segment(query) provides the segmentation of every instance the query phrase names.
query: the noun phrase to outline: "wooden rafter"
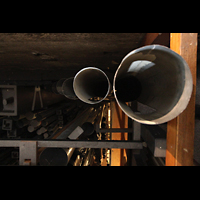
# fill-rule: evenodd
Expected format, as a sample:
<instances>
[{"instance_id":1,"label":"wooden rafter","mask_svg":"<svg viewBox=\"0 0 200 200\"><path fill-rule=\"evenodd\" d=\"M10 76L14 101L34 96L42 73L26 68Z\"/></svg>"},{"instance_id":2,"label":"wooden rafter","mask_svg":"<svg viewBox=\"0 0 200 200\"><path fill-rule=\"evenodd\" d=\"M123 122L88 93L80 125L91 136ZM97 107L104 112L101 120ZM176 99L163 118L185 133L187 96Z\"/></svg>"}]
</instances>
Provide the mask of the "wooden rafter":
<instances>
[{"instance_id":1,"label":"wooden rafter","mask_svg":"<svg viewBox=\"0 0 200 200\"><path fill-rule=\"evenodd\" d=\"M141 46L149 45L154 44L158 44L166 46L168 46L170 41L170 33L146 33L146 34L141 44Z\"/></svg>"}]
</instances>

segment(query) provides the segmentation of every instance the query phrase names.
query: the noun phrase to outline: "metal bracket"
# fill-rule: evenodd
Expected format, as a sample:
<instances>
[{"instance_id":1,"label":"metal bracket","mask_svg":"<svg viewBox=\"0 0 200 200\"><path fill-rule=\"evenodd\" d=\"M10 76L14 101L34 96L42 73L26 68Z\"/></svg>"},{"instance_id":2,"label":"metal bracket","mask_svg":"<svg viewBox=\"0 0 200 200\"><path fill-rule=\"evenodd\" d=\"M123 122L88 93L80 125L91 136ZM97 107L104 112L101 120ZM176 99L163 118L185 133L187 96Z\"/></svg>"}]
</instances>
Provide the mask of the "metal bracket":
<instances>
[{"instance_id":1,"label":"metal bracket","mask_svg":"<svg viewBox=\"0 0 200 200\"><path fill-rule=\"evenodd\" d=\"M108 132L112 133L113 132L133 132L133 129L131 128L101 128L100 129L99 124L95 124L95 128L96 132L107 133Z\"/></svg>"},{"instance_id":2,"label":"metal bracket","mask_svg":"<svg viewBox=\"0 0 200 200\"><path fill-rule=\"evenodd\" d=\"M83 148L81 147L88 148L106 148L133 149L140 149L144 148L142 142L138 141L118 141L113 140L103 141L99 140L95 141L90 141L70 140L60 140L56 139L52 140L31 140L33 141L27 140L28 141L15 139L9 140L2 140L1 138L0 143L0 147L19 147L19 165L29 165L33 166L37 165L37 148L45 147L48 148Z\"/></svg>"},{"instance_id":3,"label":"metal bracket","mask_svg":"<svg viewBox=\"0 0 200 200\"><path fill-rule=\"evenodd\" d=\"M2 126L2 130L6 130L9 131L7 130L11 131L13 126L12 127L13 123L13 120L8 118L4 119L3 118Z\"/></svg>"},{"instance_id":4,"label":"metal bracket","mask_svg":"<svg viewBox=\"0 0 200 200\"><path fill-rule=\"evenodd\" d=\"M132 120L133 125L132 123L133 129L133 140L136 141L140 141L141 139L141 123L138 122L134 120Z\"/></svg>"},{"instance_id":5,"label":"metal bracket","mask_svg":"<svg viewBox=\"0 0 200 200\"><path fill-rule=\"evenodd\" d=\"M132 126L133 130L132 135L132 140L135 141L141 141L141 124L138 122L134 120L132 120ZM136 154L140 154L140 150L136 149L134 150L132 150L132 157L133 161L135 159L134 156Z\"/></svg>"},{"instance_id":6,"label":"metal bracket","mask_svg":"<svg viewBox=\"0 0 200 200\"><path fill-rule=\"evenodd\" d=\"M33 98L32 111L34 110L36 98L36 92L38 92L40 100L41 108L43 108L43 103L41 94L41 90L40 86L35 86L34 97Z\"/></svg>"},{"instance_id":7,"label":"metal bracket","mask_svg":"<svg viewBox=\"0 0 200 200\"><path fill-rule=\"evenodd\" d=\"M17 114L17 86L15 85L0 85L0 115L7 116L16 116Z\"/></svg>"},{"instance_id":8,"label":"metal bracket","mask_svg":"<svg viewBox=\"0 0 200 200\"><path fill-rule=\"evenodd\" d=\"M19 152L19 165L37 165L37 141L20 141Z\"/></svg>"}]
</instances>

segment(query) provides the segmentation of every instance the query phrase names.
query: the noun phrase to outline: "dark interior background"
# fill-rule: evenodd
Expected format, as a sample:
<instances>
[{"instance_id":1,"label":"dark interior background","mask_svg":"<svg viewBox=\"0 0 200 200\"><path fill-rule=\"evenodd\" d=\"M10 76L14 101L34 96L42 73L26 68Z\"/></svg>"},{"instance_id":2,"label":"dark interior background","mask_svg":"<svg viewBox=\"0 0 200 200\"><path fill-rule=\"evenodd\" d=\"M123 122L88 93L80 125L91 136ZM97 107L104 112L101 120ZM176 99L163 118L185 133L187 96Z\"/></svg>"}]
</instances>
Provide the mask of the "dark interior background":
<instances>
[{"instance_id":1,"label":"dark interior background","mask_svg":"<svg viewBox=\"0 0 200 200\"><path fill-rule=\"evenodd\" d=\"M66 78L74 76L80 69L88 66L92 66L100 68L108 75L111 80L115 72L124 56L133 50L141 46L141 45L146 33L0 33L0 84L35 85L47 84L50 82L58 80L61 78ZM200 95L200 47L198 44L197 61L197 84L196 107L195 133L194 152L194 159L200 163Z\"/></svg>"},{"instance_id":2,"label":"dark interior background","mask_svg":"<svg viewBox=\"0 0 200 200\"><path fill-rule=\"evenodd\" d=\"M114 73L124 56L132 50L139 47L146 33L0 33L0 84L7 83L33 85L57 80L60 78L67 78L73 76L82 68L89 66L97 67L108 73Z\"/></svg>"}]
</instances>

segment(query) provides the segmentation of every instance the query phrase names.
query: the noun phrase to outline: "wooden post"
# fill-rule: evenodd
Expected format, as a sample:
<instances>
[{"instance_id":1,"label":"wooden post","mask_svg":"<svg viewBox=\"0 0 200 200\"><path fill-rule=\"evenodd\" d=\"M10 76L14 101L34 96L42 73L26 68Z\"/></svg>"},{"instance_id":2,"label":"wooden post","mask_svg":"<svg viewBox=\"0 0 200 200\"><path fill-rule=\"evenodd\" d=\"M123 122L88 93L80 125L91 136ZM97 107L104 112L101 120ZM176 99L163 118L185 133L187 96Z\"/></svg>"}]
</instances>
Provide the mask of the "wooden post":
<instances>
[{"instance_id":1,"label":"wooden post","mask_svg":"<svg viewBox=\"0 0 200 200\"><path fill-rule=\"evenodd\" d=\"M113 101L111 102L112 110L112 128L128 128L128 117L120 108L116 102L117 101ZM125 149L113 149L115 148L111 149L111 166L124 166L126 162L127 157ZM128 133L112 133L112 140L127 140L128 138Z\"/></svg>"},{"instance_id":2,"label":"wooden post","mask_svg":"<svg viewBox=\"0 0 200 200\"><path fill-rule=\"evenodd\" d=\"M188 64L190 68L192 74L193 80L193 90L191 98L189 103L185 111L176 118L168 122L167 129L167 138L166 161L166 166L193 166L194 137L195 119L195 106L196 84L196 76L197 54L197 33L170 33L170 48L182 56Z\"/></svg>"}]
</instances>

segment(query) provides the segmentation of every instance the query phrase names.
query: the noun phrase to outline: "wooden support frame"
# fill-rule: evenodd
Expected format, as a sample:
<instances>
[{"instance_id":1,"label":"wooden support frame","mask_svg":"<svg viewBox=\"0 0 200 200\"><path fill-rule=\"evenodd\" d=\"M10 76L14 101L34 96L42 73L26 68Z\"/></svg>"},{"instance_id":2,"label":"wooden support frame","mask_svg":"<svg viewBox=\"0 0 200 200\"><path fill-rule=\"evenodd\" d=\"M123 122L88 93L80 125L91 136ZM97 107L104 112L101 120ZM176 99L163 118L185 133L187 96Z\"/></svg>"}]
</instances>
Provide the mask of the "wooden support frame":
<instances>
[{"instance_id":1,"label":"wooden support frame","mask_svg":"<svg viewBox=\"0 0 200 200\"><path fill-rule=\"evenodd\" d=\"M167 139L166 160L166 166L193 166L194 137L195 119L195 104L196 86L196 82L197 48L197 39L198 33L170 33L170 48L181 55L189 65L192 74L193 80L193 90L191 98L189 103L186 109L176 118L168 122L167 129Z\"/></svg>"},{"instance_id":2,"label":"wooden support frame","mask_svg":"<svg viewBox=\"0 0 200 200\"><path fill-rule=\"evenodd\" d=\"M197 54L197 45L198 37L197 39L198 34L196 33L147 33L141 45L142 46L153 44L158 44L168 46L170 40L170 48L179 54L185 59L189 66L192 74L193 80L193 90L191 98L186 110L182 113L176 118L170 121L167 126L167 138L166 161L166 166L193 166L194 139L195 117L195 106L196 84L196 76Z\"/></svg>"}]
</instances>

